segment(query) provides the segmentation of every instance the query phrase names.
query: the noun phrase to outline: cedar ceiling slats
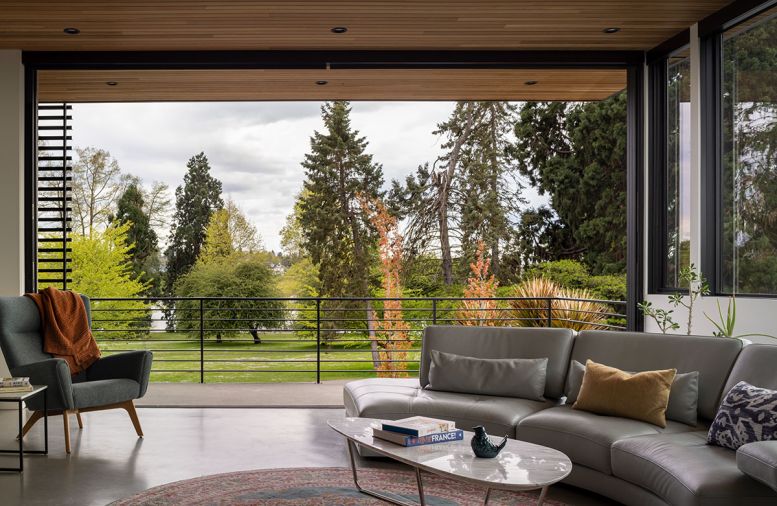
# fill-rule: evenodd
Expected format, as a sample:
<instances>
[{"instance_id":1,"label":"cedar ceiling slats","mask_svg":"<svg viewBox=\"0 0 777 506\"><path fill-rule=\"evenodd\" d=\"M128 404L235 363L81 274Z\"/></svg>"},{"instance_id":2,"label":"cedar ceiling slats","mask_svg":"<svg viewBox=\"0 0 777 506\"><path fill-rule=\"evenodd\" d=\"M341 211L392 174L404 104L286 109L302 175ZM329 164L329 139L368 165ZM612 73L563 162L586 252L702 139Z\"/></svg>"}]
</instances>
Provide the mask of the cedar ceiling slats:
<instances>
[{"instance_id":1,"label":"cedar ceiling slats","mask_svg":"<svg viewBox=\"0 0 777 506\"><path fill-rule=\"evenodd\" d=\"M331 99L374 100L600 100L626 88L626 72L620 69L361 69L321 70L245 70L40 70L38 76L39 100L73 102L178 101L271 100L327 100ZM326 86L315 85L316 80L327 80ZM116 86L105 85L110 81L118 82ZM525 81L538 81L529 87Z\"/></svg>"},{"instance_id":2,"label":"cedar ceiling slats","mask_svg":"<svg viewBox=\"0 0 777 506\"><path fill-rule=\"evenodd\" d=\"M265 1L257 0L169 0L149 1L115 0L48 1L40 0L1 0L0 5L0 48L53 51L64 50L253 50L276 49L594 49L648 50L730 2L726 0L412 0ZM348 26L349 32L341 35L331 34L332 26ZM67 37L62 31L66 27L80 28L81 34ZM604 34L601 30L612 25L622 29L617 34Z\"/></svg>"}]
</instances>

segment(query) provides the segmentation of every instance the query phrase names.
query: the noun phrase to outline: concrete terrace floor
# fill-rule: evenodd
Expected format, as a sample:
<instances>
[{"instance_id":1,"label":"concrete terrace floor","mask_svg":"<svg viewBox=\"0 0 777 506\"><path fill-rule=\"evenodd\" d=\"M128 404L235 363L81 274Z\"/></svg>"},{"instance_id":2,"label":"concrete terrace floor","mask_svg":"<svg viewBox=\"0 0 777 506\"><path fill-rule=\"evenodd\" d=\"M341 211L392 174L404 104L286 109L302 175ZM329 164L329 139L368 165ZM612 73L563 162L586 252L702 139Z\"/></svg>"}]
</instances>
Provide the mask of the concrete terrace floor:
<instances>
[{"instance_id":1,"label":"concrete terrace floor","mask_svg":"<svg viewBox=\"0 0 777 506\"><path fill-rule=\"evenodd\" d=\"M49 434L50 451L48 456L32 455L25 458L25 473L0 473L0 502L3 506L30 505L84 506L105 504L161 484L212 474L266 468L318 467L348 467L345 441L327 426L326 420L345 416L342 408L207 408L186 407L182 408L138 408L145 435L143 439L137 438L126 412L119 410L83 414L85 429L79 430L73 416L71 420L72 454L65 454L62 416L50 417ZM255 396L263 403L289 404L302 401L293 390L316 393L320 403L342 401L341 385L308 385L297 387L286 385L230 385L187 385L178 392L189 392L191 396L176 402L191 402L197 394L203 403L221 401L234 404L236 398ZM563 485L556 485L550 489L549 498L580 506L615 504L601 497ZM15 448L16 411L4 409L0 411L0 448ZM155 385L145 402L161 405L176 400L168 396L176 389ZM25 439L28 448L41 447L43 439L43 425L39 422ZM382 459L359 459L359 466L370 467L401 468L400 464ZM13 457L0 455L0 466L17 465Z\"/></svg>"},{"instance_id":2,"label":"concrete terrace floor","mask_svg":"<svg viewBox=\"0 0 777 506\"><path fill-rule=\"evenodd\" d=\"M343 385L350 380L325 381L320 384L308 383L151 383L145 396L135 403L140 407L296 407L335 408L343 406Z\"/></svg>"}]
</instances>

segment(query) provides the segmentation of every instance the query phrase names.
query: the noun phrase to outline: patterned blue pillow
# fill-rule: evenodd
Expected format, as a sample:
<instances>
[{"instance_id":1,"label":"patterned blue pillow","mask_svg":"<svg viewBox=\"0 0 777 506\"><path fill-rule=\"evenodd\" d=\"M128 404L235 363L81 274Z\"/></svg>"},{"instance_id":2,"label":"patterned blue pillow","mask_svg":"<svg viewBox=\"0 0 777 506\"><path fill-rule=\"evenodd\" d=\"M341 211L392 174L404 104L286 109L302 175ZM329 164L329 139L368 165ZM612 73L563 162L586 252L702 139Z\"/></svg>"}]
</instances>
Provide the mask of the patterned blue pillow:
<instances>
[{"instance_id":1,"label":"patterned blue pillow","mask_svg":"<svg viewBox=\"0 0 777 506\"><path fill-rule=\"evenodd\" d=\"M756 387L740 380L726 395L709 430L707 440L708 444L720 446L736 450L741 446L748 443L760 441L777 440L777 391Z\"/></svg>"}]
</instances>

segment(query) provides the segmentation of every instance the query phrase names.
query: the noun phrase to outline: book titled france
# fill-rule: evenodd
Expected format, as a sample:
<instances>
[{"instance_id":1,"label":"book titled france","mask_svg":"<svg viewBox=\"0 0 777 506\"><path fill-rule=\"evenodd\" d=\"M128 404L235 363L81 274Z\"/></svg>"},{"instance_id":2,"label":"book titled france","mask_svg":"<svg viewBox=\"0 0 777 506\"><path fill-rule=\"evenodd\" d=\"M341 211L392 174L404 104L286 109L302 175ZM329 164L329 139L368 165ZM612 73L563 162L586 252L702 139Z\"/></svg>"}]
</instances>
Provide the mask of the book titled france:
<instances>
[{"instance_id":1,"label":"book titled france","mask_svg":"<svg viewBox=\"0 0 777 506\"><path fill-rule=\"evenodd\" d=\"M417 416L407 418L394 421L384 421L381 428L385 431L389 431L418 437L454 431L456 430L455 423L451 421L441 420L427 417Z\"/></svg>"},{"instance_id":2,"label":"book titled france","mask_svg":"<svg viewBox=\"0 0 777 506\"><path fill-rule=\"evenodd\" d=\"M389 441L407 447L417 446L463 440L464 434L462 430L455 430L447 432L430 434L422 436L414 436L373 428L373 436L377 438Z\"/></svg>"}]
</instances>

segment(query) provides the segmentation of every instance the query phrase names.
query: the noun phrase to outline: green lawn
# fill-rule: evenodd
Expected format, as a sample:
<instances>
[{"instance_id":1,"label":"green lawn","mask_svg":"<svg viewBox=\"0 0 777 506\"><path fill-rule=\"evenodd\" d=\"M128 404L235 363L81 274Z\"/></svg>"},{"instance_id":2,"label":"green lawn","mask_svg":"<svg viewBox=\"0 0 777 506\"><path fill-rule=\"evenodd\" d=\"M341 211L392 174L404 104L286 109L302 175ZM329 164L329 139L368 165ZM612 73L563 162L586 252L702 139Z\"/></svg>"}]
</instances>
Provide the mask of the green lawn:
<instances>
[{"instance_id":1,"label":"green lawn","mask_svg":"<svg viewBox=\"0 0 777 506\"><path fill-rule=\"evenodd\" d=\"M316 382L316 342L306 339L298 339L293 332L261 334L262 344L253 344L249 334L233 335L218 344L212 336L205 340L204 359L218 362L205 362L205 382L211 383L232 382ZM200 350L198 338L195 334L156 332L137 340L105 339L105 334L95 336L104 355L109 355L115 352L144 349L154 351L154 362L151 377L151 382L200 382ZM375 377L368 342L358 343L334 343L330 346L321 345L321 380ZM409 355L409 360L418 360L420 351L414 348ZM407 363L408 370L417 370L417 363ZM362 336L348 336L343 339L363 339ZM411 371L410 376L418 374Z\"/></svg>"}]
</instances>

